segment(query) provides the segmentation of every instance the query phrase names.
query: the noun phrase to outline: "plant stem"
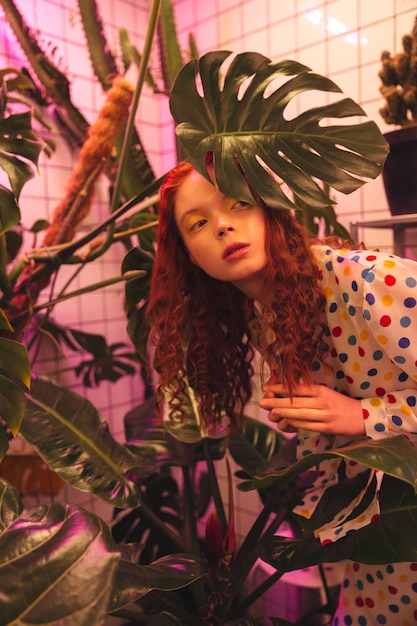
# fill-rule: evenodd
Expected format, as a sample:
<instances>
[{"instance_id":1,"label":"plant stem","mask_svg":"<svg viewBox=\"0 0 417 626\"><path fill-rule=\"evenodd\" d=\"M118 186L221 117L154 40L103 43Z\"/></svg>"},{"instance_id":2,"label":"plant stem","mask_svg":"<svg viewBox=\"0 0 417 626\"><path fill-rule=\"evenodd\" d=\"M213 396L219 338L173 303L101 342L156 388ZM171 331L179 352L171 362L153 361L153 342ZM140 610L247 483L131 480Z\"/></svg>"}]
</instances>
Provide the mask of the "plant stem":
<instances>
[{"instance_id":1,"label":"plant stem","mask_svg":"<svg viewBox=\"0 0 417 626\"><path fill-rule=\"evenodd\" d=\"M227 531L227 522L222 499L219 488L215 469L212 457L211 457L208 439L204 438L202 442L203 444L203 450L207 467L210 484L214 502L222 527L223 536L225 536Z\"/></svg>"},{"instance_id":2,"label":"plant stem","mask_svg":"<svg viewBox=\"0 0 417 626\"><path fill-rule=\"evenodd\" d=\"M111 212L115 211L118 205L122 186L122 181L125 165L129 152L129 148L133 131L134 121L139 100L143 85L145 81L153 41L159 16L162 0L152 0L152 4L143 53L139 69L138 79L125 132L123 143L121 150L112 201Z\"/></svg>"},{"instance_id":3,"label":"plant stem","mask_svg":"<svg viewBox=\"0 0 417 626\"><path fill-rule=\"evenodd\" d=\"M235 597L244 581L257 559L257 544L261 535L264 537L273 535L276 530L285 518L288 512L284 507L276 514L266 530L264 529L270 517L271 509L267 504L255 521L240 548L236 560L232 563L231 570L231 579L232 581L230 590L231 600ZM251 602L256 600L258 595L251 600Z\"/></svg>"},{"instance_id":4,"label":"plant stem","mask_svg":"<svg viewBox=\"0 0 417 626\"><path fill-rule=\"evenodd\" d=\"M65 247L58 251L57 255L53 257L54 262L58 264L62 263L65 259L69 258L74 252L91 241L101 233L105 228L116 220L122 215L137 204L144 198L148 197L152 193L160 186L162 179L158 179L134 198L130 200L123 205L114 213L109 216L95 228L83 237L76 241L70 243ZM145 208L157 202L158 196L154 195L144 202L142 208Z\"/></svg>"},{"instance_id":5,"label":"plant stem","mask_svg":"<svg viewBox=\"0 0 417 626\"><path fill-rule=\"evenodd\" d=\"M141 504L139 508L140 513L144 518L148 520L152 528L156 528L163 536L167 538L174 547L174 548L180 552L185 553L187 552L187 548L184 543L179 536L172 532L166 524L160 520L160 518L145 504Z\"/></svg>"},{"instance_id":6,"label":"plant stem","mask_svg":"<svg viewBox=\"0 0 417 626\"><path fill-rule=\"evenodd\" d=\"M197 556L200 556L200 548L197 529L195 510L195 506L194 489L190 474L193 468L189 465L181 467L183 479L184 526L184 530L186 534L186 538L190 551ZM205 603L204 580L200 579L194 583L190 590L196 602L196 606L200 607Z\"/></svg>"},{"instance_id":7,"label":"plant stem","mask_svg":"<svg viewBox=\"0 0 417 626\"><path fill-rule=\"evenodd\" d=\"M35 255L31 251L25 256L20 258L18 264L11 270L9 274L12 284L16 281L22 272L23 267L27 264L28 260L35 260L44 263L44 267L37 267L36 272L40 272L45 271L45 266L50 265L58 267L66 262L71 264L70 257L74 255L78 249L82 248L95 238L111 223L115 221L131 209L136 206L136 213L156 203L158 199L157 193L149 196L160 183L159 179L140 194L123 205L113 214L108 217L91 231L84 236L75 241L57 246L45 248L43 254ZM89 263L92 259L90 255L85 261ZM80 263L78 257L74 262ZM140 200L146 196L147 200ZM101 247L99 251L104 251Z\"/></svg>"},{"instance_id":8,"label":"plant stem","mask_svg":"<svg viewBox=\"0 0 417 626\"><path fill-rule=\"evenodd\" d=\"M114 277L77 290L67 294L65 294L41 304L32 306L30 310L32 314L36 313L47 308L48 309L68 299L72 298L104 288L118 283L124 281L142 277L147 273L142 270L131 271L126 273L122 276ZM28 310L24 310L14 316L14 321L16 321L28 314Z\"/></svg>"},{"instance_id":9,"label":"plant stem","mask_svg":"<svg viewBox=\"0 0 417 626\"><path fill-rule=\"evenodd\" d=\"M248 595L245 598L240 604L233 612L235 617L239 617L245 614L246 610L266 592L270 587L282 577L283 572L276 570L276 572L266 579Z\"/></svg>"},{"instance_id":10,"label":"plant stem","mask_svg":"<svg viewBox=\"0 0 417 626\"><path fill-rule=\"evenodd\" d=\"M196 524L195 514L194 491L190 475L191 467L188 465L181 467L183 479L183 495L184 517L186 527L187 541L189 544L189 549L195 554L199 555L200 550Z\"/></svg>"},{"instance_id":11,"label":"plant stem","mask_svg":"<svg viewBox=\"0 0 417 626\"><path fill-rule=\"evenodd\" d=\"M10 298L12 294L11 282L6 270L7 266L7 252L5 238L4 234L0 236L0 286L5 298Z\"/></svg>"}]
</instances>

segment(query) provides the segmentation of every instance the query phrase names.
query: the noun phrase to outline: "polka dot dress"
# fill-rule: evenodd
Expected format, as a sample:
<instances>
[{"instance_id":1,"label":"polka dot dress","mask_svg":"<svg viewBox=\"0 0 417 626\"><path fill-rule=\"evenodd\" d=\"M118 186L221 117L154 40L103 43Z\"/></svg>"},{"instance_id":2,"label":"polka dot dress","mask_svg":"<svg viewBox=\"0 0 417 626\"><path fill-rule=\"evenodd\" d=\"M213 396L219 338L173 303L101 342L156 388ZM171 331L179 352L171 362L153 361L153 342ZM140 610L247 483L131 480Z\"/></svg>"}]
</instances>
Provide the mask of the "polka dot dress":
<instances>
[{"instance_id":1,"label":"polka dot dress","mask_svg":"<svg viewBox=\"0 0 417 626\"><path fill-rule=\"evenodd\" d=\"M348 625L369 626L379 625L394 626L411 626L417 624L417 563L402 563L389 565L367 566L356 563L349 563L341 589L338 609L333 620L333 626L344 626Z\"/></svg>"},{"instance_id":2,"label":"polka dot dress","mask_svg":"<svg viewBox=\"0 0 417 626\"><path fill-rule=\"evenodd\" d=\"M417 446L417 265L415 261L377 252L334 250L326 246L318 245L312 247L319 269L319 280L326 297L326 321L328 333L325 339L329 349L323 362L318 361L313 364L315 381L361 401L367 437L375 439L404 434ZM417 564L411 563L371 566L350 562L342 587L338 607L332 626L366 626L384 624L391 626L409 626L417 623ZM370 523L379 513L377 496L366 511L361 511L360 518L350 519L353 503L317 532L323 544L332 542L352 531ZM305 517L310 517L318 503L325 488L337 482L341 459L333 459L320 464L319 476L295 511ZM347 438L299 430L298 435L298 457L343 445ZM346 475L352 477L363 471L363 467L353 463L344 468ZM378 475L377 489L383 477Z\"/></svg>"}]
</instances>

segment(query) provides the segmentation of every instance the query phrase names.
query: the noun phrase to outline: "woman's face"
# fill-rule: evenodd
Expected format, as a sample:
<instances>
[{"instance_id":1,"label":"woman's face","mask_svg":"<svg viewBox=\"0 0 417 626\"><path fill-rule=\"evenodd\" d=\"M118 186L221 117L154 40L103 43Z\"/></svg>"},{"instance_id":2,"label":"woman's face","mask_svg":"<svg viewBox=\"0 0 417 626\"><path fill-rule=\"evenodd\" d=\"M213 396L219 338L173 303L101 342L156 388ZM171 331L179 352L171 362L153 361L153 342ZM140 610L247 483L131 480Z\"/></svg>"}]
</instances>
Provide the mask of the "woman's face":
<instances>
[{"instance_id":1,"label":"woman's face","mask_svg":"<svg viewBox=\"0 0 417 626\"><path fill-rule=\"evenodd\" d=\"M213 278L232 283L249 296L257 299L261 299L262 274L267 262L265 247L265 229L266 219L263 209L229 197L223 194L196 171L192 170L177 191L175 202L175 220L192 262Z\"/></svg>"}]
</instances>

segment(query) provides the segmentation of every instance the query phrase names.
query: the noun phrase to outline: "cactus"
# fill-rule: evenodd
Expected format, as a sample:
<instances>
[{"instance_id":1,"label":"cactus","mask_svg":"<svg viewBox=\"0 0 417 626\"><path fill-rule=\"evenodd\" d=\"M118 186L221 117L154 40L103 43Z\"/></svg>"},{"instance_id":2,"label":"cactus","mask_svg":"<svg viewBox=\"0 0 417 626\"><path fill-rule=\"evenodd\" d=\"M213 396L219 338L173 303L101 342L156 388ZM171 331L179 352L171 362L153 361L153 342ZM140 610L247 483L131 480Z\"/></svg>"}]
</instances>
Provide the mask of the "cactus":
<instances>
[{"instance_id":1,"label":"cactus","mask_svg":"<svg viewBox=\"0 0 417 626\"><path fill-rule=\"evenodd\" d=\"M381 54L382 67L378 75L382 82L380 91L385 99L385 105L379 111L386 124L394 124L400 126L407 126L417 124L417 16L416 16L411 34L406 34L402 39L402 51L394 55L385 49Z\"/></svg>"}]
</instances>

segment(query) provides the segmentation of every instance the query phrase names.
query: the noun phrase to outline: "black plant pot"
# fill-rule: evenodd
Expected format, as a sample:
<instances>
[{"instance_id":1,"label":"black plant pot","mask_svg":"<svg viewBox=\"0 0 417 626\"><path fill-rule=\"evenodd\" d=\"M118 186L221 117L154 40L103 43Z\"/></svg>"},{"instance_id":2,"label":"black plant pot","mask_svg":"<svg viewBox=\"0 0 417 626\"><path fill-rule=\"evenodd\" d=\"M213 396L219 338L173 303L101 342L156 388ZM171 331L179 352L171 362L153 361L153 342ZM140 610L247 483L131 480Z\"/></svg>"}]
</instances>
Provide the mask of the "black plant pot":
<instances>
[{"instance_id":1,"label":"black plant pot","mask_svg":"<svg viewBox=\"0 0 417 626\"><path fill-rule=\"evenodd\" d=\"M417 213L417 125L415 126L408 126L385 134L384 136L390 147L390 151L383 169L383 180L390 211L393 216L404 214Z\"/></svg>"}]
</instances>

